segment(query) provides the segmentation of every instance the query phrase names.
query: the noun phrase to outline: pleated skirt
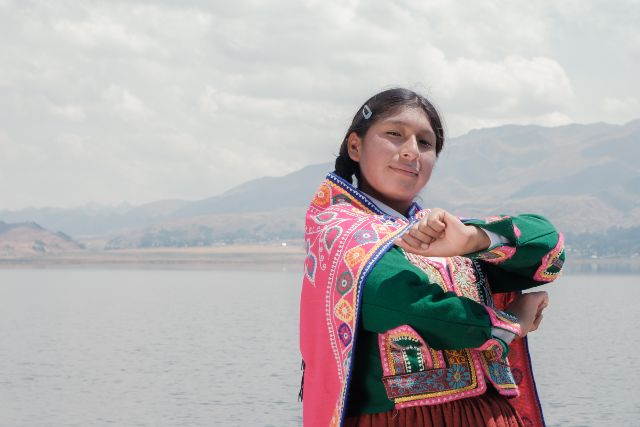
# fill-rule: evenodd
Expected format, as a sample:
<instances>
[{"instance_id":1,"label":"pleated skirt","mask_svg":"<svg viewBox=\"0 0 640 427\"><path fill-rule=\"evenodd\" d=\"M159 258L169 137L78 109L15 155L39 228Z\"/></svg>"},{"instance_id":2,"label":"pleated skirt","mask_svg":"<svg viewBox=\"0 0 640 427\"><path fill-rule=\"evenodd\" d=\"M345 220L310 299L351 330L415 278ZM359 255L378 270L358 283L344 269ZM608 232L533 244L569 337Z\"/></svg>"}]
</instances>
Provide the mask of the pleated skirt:
<instances>
[{"instance_id":1,"label":"pleated skirt","mask_svg":"<svg viewBox=\"0 0 640 427\"><path fill-rule=\"evenodd\" d=\"M344 427L406 427L410 426L421 427L478 427L482 426L493 427L524 427L522 420L509 402L507 398L498 394L495 390L490 389L482 395L437 405L421 406L392 410L387 412L371 414L363 414L346 418Z\"/></svg>"}]
</instances>

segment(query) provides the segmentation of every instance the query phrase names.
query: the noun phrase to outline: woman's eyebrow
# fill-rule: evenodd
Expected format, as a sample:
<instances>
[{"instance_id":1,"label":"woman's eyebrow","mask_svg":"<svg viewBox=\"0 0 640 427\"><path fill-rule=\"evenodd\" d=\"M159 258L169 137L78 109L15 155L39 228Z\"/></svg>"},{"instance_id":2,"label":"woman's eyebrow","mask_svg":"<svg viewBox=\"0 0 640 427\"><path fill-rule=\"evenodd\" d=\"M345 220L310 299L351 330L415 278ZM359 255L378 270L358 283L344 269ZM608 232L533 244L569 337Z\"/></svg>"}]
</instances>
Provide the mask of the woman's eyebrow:
<instances>
[{"instance_id":1,"label":"woman's eyebrow","mask_svg":"<svg viewBox=\"0 0 640 427\"><path fill-rule=\"evenodd\" d=\"M388 120L387 122L391 124L403 126L407 126L410 124L406 122L401 120ZM423 128L418 131L419 134L424 134L431 135L435 136L435 132L432 130L428 128Z\"/></svg>"},{"instance_id":2,"label":"woman's eyebrow","mask_svg":"<svg viewBox=\"0 0 640 427\"><path fill-rule=\"evenodd\" d=\"M401 120L387 120L387 124L388 123L395 125L406 126L410 126L411 124ZM434 131L428 128L423 128L419 130L418 129L418 133L426 133L435 135Z\"/></svg>"}]
</instances>

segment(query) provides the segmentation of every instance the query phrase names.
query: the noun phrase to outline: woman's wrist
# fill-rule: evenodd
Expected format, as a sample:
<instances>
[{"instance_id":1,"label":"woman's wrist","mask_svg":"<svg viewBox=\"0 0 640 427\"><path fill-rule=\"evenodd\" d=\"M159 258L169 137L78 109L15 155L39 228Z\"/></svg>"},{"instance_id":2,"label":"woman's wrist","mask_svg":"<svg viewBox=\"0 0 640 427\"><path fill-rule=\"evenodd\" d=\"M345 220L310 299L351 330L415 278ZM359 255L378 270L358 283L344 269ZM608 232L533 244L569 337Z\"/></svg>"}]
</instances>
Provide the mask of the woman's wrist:
<instances>
[{"instance_id":1,"label":"woman's wrist","mask_svg":"<svg viewBox=\"0 0 640 427\"><path fill-rule=\"evenodd\" d=\"M485 250L489 248L491 244L491 240L486 232L482 229L478 227L471 225L466 225L466 227L470 227L470 241L469 245L470 245L468 253L472 253L481 251Z\"/></svg>"}]
</instances>

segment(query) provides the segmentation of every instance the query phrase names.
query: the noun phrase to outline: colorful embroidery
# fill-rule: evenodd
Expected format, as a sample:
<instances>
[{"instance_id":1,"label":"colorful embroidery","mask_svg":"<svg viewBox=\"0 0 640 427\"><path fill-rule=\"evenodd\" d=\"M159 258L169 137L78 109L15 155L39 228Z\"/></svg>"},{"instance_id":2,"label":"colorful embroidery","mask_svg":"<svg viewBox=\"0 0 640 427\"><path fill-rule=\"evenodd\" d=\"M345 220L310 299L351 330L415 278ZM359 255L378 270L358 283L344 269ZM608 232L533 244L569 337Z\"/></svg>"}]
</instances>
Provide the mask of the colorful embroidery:
<instances>
[{"instance_id":1,"label":"colorful embroidery","mask_svg":"<svg viewBox=\"0 0 640 427\"><path fill-rule=\"evenodd\" d=\"M338 331L339 337L342 343L345 347L349 345L351 343L352 335L351 330L347 324L344 323L339 326Z\"/></svg>"},{"instance_id":2,"label":"colorful embroidery","mask_svg":"<svg viewBox=\"0 0 640 427\"><path fill-rule=\"evenodd\" d=\"M444 353L449 364L466 364L468 361L466 355L466 353L462 350L444 350Z\"/></svg>"},{"instance_id":3,"label":"colorful embroidery","mask_svg":"<svg viewBox=\"0 0 640 427\"><path fill-rule=\"evenodd\" d=\"M358 246L349 250L344 257L344 261L351 270L356 270L356 267L364 261L366 253L365 249L359 246Z\"/></svg>"},{"instance_id":4,"label":"colorful embroidery","mask_svg":"<svg viewBox=\"0 0 640 427\"><path fill-rule=\"evenodd\" d=\"M381 357L384 357L383 365L387 367L389 374L393 375L404 374L419 371L433 367L433 359L428 347L427 347L422 339L411 327L405 325L400 327L379 336L379 343L381 346Z\"/></svg>"},{"instance_id":5,"label":"colorful embroidery","mask_svg":"<svg viewBox=\"0 0 640 427\"><path fill-rule=\"evenodd\" d=\"M349 302L342 298L335 307L335 316L339 319L344 322L351 322L354 317L354 310L352 306Z\"/></svg>"},{"instance_id":6,"label":"colorful embroidery","mask_svg":"<svg viewBox=\"0 0 640 427\"><path fill-rule=\"evenodd\" d=\"M452 400L482 393L485 386L483 380L478 381L479 363L468 349L439 351L429 348L420 336L408 324L379 335L379 343L384 376L383 381L388 397L395 402L398 408L418 402L422 404L433 404L448 400Z\"/></svg>"},{"instance_id":7,"label":"colorful embroidery","mask_svg":"<svg viewBox=\"0 0 640 427\"><path fill-rule=\"evenodd\" d=\"M523 378L523 374L521 370L518 368L513 368L511 369L514 380L517 386L518 385L521 383L521 382Z\"/></svg>"},{"instance_id":8,"label":"colorful embroidery","mask_svg":"<svg viewBox=\"0 0 640 427\"><path fill-rule=\"evenodd\" d=\"M490 382L505 395L512 396L518 395L517 385L510 368L507 362L502 360L501 355L501 351L493 350L486 350L481 352L481 356L483 368Z\"/></svg>"},{"instance_id":9,"label":"colorful embroidery","mask_svg":"<svg viewBox=\"0 0 640 427\"><path fill-rule=\"evenodd\" d=\"M478 350L451 350L437 351L430 348L411 327L405 325L378 336L384 375L383 382L389 398L395 402L397 408L419 404L430 405L480 394L486 389L485 377L505 395L516 395L518 391L507 364L502 358L503 348L496 340L489 340ZM483 304L492 303L485 278L479 271L475 261L464 257L441 258L429 258L407 253L406 258L427 274L431 282L440 284L444 291L453 291L458 295L467 297ZM504 312L487 307L494 326L503 328L517 334L520 330L515 318ZM425 368L415 370L420 366L419 361L424 361ZM431 354L430 360L425 356Z\"/></svg>"},{"instance_id":10,"label":"colorful embroidery","mask_svg":"<svg viewBox=\"0 0 640 427\"><path fill-rule=\"evenodd\" d=\"M534 280L544 282L549 282L555 280L560 273L562 267L564 262L564 238L562 233L559 233L558 241L556 245L548 254L544 256L541 262L541 266L539 267L534 275Z\"/></svg>"},{"instance_id":11,"label":"colorful embroidery","mask_svg":"<svg viewBox=\"0 0 640 427\"><path fill-rule=\"evenodd\" d=\"M445 271L442 263L433 260L429 258L409 253L403 251L407 259L426 274L430 283L436 284L442 288L445 293L452 290L448 285L448 281L446 278L446 271Z\"/></svg>"},{"instance_id":12,"label":"colorful embroidery","mask_svg":"<svg viewBox=\"0 0 640 427\"><path fill-rule=\"evenodd\" d=\"M489 362L488 367L489 375L492 382L502 387L507 386L516 387L515 382L508 367L502 363L494 361L495 362Z\"/></svg>"},{"instance_id":13,"label":"colorful embroidery","mask_svg":"<svg viewBox=\"0 0 640 427\"><path fill-rule=\"evenodd\" d=\"M375 242L379 239L378 238L374 230L370 230L364 229L366 230L361 230L357 231L354 235L354 239L361 245L367 243Z\"/></svg>"},{"instance_id":14,"label":"colorful embroidery","mask_svg":"<svg viewBox=\"0 0 640 427\"><path fill-rule=\"evenodd\" d=\"M491 321L493 327L499 328L513 333L519 336L521 333L521 327L517 322L516 318L508 313L488 307L485 307L490 317Z\"/></svg>"},{"instance_id":15,"label":"colorful embroidery","mask_svg":"<svg viewBox=\"0 0 640 427\"><path fill-rule=\"evenodd\" d=\"M334 212L323 212L313 217L315 221L319 224L325 224L335 219L338 213Z\"/></svg>"},{"instance_id":16,"label":"colorful embroidery","mask_svg":"<svg viewBox=\"0 0 640 427\"><path fill-rule=\"evenodd\" d=\"M305 273L308 279L312 282L314 281L315 272L316 266L316 260L314 255L313 254L309 254L306 258L305 263Z\"/></svg>"},{"instance_id":17,"label":"colorful embroidery","mask_svg":"<svg viewBox=\"0 0 640 427\"><path fill-rule=\"evenodd\" d=\"M374 265L391 246L394 239L405 231L411 223L401 218L389 218L368 197L334 174L329 174L316 193L309 207L305 229L306 254L301 305L301 349L308 368L322 373L323 382L305 382L305 401L312 400L313 404L305 407L305 423L342 425L345 414L345 403L351 375L354 344L357 340L357 323L362 286ZM482 394L488 381L505 386L498 388L501 394L517 393L517 388L509 383L509 366L500 359L502 346L493 348L437 351L431 348L407 325L379 336L386 389L398 408L421 405L436 404ZM432 259L407 255L410 260L424 270L432 283L436 283L446 291L452 291L492 306L488 285L477 264L444 258ZM492 321L517 330L518 326L497 311L491 310ZM414 203L409 210L409 218L422 219L427 213ZM513 359L520 368L529 359L517 351L520 340L516 340ZM559 265L550 254L547 260L550 267ZM324 329L318 329L318 319L323 319ZM510 254L506 252L491 259L497 260ZM486 222L503 220L509 217L496 217ZM554 273L550 270L541 274Z\"/></svg>"},{"instance_id":18,"label":"colorful embroidery","mask_svg":"<svg viewBox=\"0 0 640 427\"><path fill-rule=\"evenodd\" d=\"M333 196L332 200L332 204L335 205L342 203L347 203L348 205L351 201L351 200L347 195L343 194L337 194Z\"/></svg>"},{"instance_id":19,"label":"colorful embroidery","mask_svg":"<svg viewBox=\"0 0 640 427\"><path fill-rule=\"evenodd\" d=\"M474 259L477 259L494 264L497 264L505 261L513 257L516 252L516 248L511 246L496 246L496 247L488 249L473 256Z\"/></svg>"},{"instance_id":20,"label":"colorful embroidery","mask_svg":"<svg viewBox=\"0 0 640 427\"><path fill-rule=\"evenodd\" d=\"M383 382L389 398L395 402L398 409L411 406L437 404L481 394L486 390L486 384L482 381L482 387L478 386L476 370L464 365L454 365L448 368L426 370L410 374L399 375L390 377L383 377Z\"/></svg>"},{"instance_id":21,"label":"colorful embroidery","mask_svg":"<svg viewBox=\"0 0 640 427\"><path fill-rule=\"evenodd\" d=\"M452 367L447 370L447 381L450 389L451 388L457 389L469 386L471 383L471 375L469 369L463 365L458 364L450 366Z\"/></svg>"},{"instance_id":22,"label":"colorful embroidery","mask_svg":"<svg viewBox=\"0 0 640 427\"><path fill-rule=\"evenodd\" d=\"M478 282L475 272L474 264L469 258L457 257L452 257L449 264L453 278L452 282L458 295L466 297L478 302L482 302L481 295L477 286Z\"/></svg>"},{"instance_id":23,"label":"colorful embroidery","mask_svg":"<svg viewBox=\"0 0 640 427\"><path fill-rule=\"evenodd\" d=\"M350 271L345 271L340 274L336 283L336 290L342 295L343 295L350 290L353 284L353 277Z\"/></svg>"},{"instance_id":24,"label":"colorful embroidery","mask_svg":"<svg viewBox=\"0 0 640 427\"><path fill-rule=\"evenodd\" d=\"M325 207L329 206L330 202L330 190L328 186L324 184L322 184L315 194L312 204L318 207Z\"/></svg>"},{"instance_id":25,"label":"colorful embroidery","mask_svg":"<svg viewBox=\"0 0 640 427\"><path fill-rule=\"evenodd\" d=\"M342 233L342 228L338 226L334 226L327 229L324 235L324 240L325 248L329 251L331 250L334 243L339 238Z\"/></svg>"},{"instance_id":26,"label":"colorful embroidery","mask_svg":"<svg viewBox=\"0 0 640 427\"><path fill-rule=\"evenodd\" d=\"M305 384L305 399L324 400L315 406L314 420L321 419L323 425L331 422L340 425L344 416L344 406L351 369L361 289L371 268L392 244L393 240L409 225L404 219L391 221L364 195L335 175L330 174L316 193L307 213L305 228L305 238L307 250L301 308L301 329L309 327L315 332L301 334L301 349L304 354L313 354L313 366L323 366L326 380L318 389L314 383ZM324 315L325 331L317 331L317 322ZM335 400L325 398L331 395Z\"/></svg>"}]
</instances>

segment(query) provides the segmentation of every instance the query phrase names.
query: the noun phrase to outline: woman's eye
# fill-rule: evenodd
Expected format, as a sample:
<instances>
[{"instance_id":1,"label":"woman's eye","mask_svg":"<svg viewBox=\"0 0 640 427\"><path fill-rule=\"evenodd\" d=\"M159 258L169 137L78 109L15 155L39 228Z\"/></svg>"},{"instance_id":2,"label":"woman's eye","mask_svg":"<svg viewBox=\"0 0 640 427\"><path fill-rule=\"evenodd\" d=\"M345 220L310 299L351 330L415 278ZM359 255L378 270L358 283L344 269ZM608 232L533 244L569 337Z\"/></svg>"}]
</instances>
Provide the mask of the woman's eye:
<instances>
[{"instance_id":1,"label":"woman's eye","mask_svg":"<svg viewBox=\"0 0 640 427\"><path fill-rule=\"evenodd\" d=\"M419 140L419 144L425 147L431 147L433 145L430 141L426 140Z\"/></svg>"},{"instance_id":2,"label":"woman's eye","mask_svg":"<svg viewBox=\"0 0 640 427\"><path fill-rule=\"evenodd\" d=\"M400 133L396 131L388 131L386 132L388 135L395 136L400 136Z\"/></svg>"}]
</instances>

